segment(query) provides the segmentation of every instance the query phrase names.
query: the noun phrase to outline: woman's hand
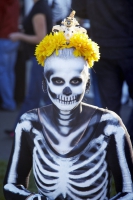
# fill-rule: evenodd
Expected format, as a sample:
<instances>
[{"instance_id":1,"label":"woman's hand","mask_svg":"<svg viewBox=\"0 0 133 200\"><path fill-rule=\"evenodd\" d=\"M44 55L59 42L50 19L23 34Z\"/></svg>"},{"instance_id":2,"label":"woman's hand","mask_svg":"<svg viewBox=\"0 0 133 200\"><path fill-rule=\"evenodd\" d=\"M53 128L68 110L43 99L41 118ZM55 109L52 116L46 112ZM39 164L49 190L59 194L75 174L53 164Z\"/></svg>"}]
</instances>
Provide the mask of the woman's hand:
<instances>
[{"instance_id":1,"label":"woman's hand","mask_svg":"<svg viewBox=\"0 0 133 200\"><path fill-rule=\"evenodd\" d=\"M25 199L27 200L48 200L48 198L39 194L31 194L30 196Z\"/></svg>"},{"instance_id":2,"label":"woman's hand","mask_svg":"<svg viewBox=\"0 0 133 200\"><path fill-rule=\"evenodd\" d=\"M37 14L33 17L32 21L34 29L35 34L33 35L29 35L24 33L18 32L16 32L9 34L9 38L14 42L21 40L22 41L32 44L36 45L37 44L42 40L47 33L47 30L46 19L45 15L41 14Z\"/></svg>"},{"instance_id":3,"label":"woman's hand","mask_svg":"<svg viewBox=\"0 0 133 200\"><path fill-rule=\"evenodd\" d=\"M22 39L23 35L24 34L19 32L16 32L9 34L9 38L14 42Z\"/></svg>"}]
</instances>

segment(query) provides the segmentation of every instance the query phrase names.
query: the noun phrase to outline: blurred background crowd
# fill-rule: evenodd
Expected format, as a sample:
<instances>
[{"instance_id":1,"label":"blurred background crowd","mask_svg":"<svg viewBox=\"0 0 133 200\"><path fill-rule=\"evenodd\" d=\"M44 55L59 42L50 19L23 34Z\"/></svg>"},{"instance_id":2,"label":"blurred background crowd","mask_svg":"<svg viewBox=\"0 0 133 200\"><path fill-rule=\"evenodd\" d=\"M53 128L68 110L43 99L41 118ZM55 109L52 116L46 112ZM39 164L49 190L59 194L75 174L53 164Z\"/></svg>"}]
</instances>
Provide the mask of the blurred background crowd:
<instances>
[{"instance_id":1,"label":"blurred background crowd","mask_svg":"<svg viewBox=\"0 0 133 200\"><path fill-rule=\"evenodd\" d=\"M81 26L85 27L87 30L90 38L99 44L101 56L99 63L94 64L94 68L90 70L91 80L91 88L89 93L85 95L85 102L94 104L94 105L112 110L122 117L133 142L133 56L133 1L129 0L79 0L1 0L0 3L0 122L2 128L0 134L0 143L2 143L0 150L1 155L8 145L7 138L11 138L14 137L14 131L16 124L19 119L20 115L29 110L40 106L47 105L51 102L47 94L42 91L42 80L43 68L38 65L34 55L35 47L43 38L46 34L50 33L53 25L60 24L62 20L68 16L72 10L76 10L76 16ZM5 149L2 149L4 144ZM120 111L124 108L123 112Z\"/></svg>"},{"instance_id":2,"label":"blurred background crowd","mask_svg":"<svg viewBox=\"0 0 133 200\"><path fill-rule=\"evenodd\" d=\"M75 9L79 24L87 29L89 37L99 44L101 56L100 61L94 65L94 69L90 70L91 78L91 88L89 94L86 94L85 101L88 102L89 98L93 98L93 103L94 105L112 110L122 117L120 113L122 104L127 104L131 106L131 112L126 124L126 125L132 140L133 136L132 131L133 127L132 123L133 119L132 103L133 95L133 13L133 5L132 1L119 0L110 2L109 0L102 0L98 1L84 0L82 2L78 0L69 0L65 1L55 0L2 0L0 3L0 112L12 112L19 110L18 115L14 121L12 128L8 128L8 123L4 131L7 135L13 137L16 124L20 116L27 111L40 106L50 104L51 102L47 94L42 91L43 68L38 64L34 55L35 47L43 38L46 34L50 33L53 25L60 24L63 19L68 16L71 11Z\"/></svg>"}]
</instances>

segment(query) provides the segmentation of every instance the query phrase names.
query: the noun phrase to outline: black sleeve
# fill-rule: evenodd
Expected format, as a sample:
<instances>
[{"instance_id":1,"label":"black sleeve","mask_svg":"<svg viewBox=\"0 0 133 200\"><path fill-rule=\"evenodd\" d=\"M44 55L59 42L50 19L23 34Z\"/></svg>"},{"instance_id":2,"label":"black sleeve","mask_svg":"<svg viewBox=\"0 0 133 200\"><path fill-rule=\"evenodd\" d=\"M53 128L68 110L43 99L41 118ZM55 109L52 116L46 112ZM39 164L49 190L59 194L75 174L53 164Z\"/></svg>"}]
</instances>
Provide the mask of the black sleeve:
<instances>
[{"instance_id":1,"label":"black sleeve","mask_svg":"<svg viewBox=\"0 0 133 200\"><path fill-rule=\"evenodd\" d=\"M119 199L119 198L123 199L123 200L127 198L127 199L132 200L133 198L133 152L132 145L131 143L129 134L128 134L126 129L121 120L119 119L115 125L113 123L112 135L111 133L110 138L107 153L107 160L111 171L113 175L115 181L115 185L117 193L117 195L116 196L112 198L112 200Z\"/></svg>"},{"instance_id":2,"label":"black sleeve","mask_svg":"<svg viewBox=\"0 0 133 200\"><path fill-rule=\"evenodd\" d=\"M36 15L36 14L40 14L40 13L45 15L47 24L47 33L49 34L51 32L53 24L52 19L53 21L52 10L48 4L48 2L44 0L45 1L38 1L34 7L31 14L32 16L32 17Z\"/></svg>"}]
</instances>

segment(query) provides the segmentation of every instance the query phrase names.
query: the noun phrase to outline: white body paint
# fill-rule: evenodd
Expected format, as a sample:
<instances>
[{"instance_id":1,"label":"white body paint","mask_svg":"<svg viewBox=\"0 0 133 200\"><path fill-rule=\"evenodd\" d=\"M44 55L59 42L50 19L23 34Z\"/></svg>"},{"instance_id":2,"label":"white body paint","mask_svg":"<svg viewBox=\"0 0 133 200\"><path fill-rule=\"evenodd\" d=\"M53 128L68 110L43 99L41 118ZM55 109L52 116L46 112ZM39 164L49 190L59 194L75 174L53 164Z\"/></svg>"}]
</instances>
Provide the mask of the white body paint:
<instances>
[{"instance_id":1,"label":"white body paint","mask_svg":"<svg viewBox=\"0 0 133 200\"><path fill-rule=\"evenodd\" d=\"M49 69L49 67L50 65L50 70L52 70L55 72L50 76L50 82L47 81L48 86L53 93L56 93L57 97L56 99L53 99L49 92L48 93L51 100L60 110L64 110L66 111L74 109L80 103L83 98L85 91L86 85L88 78L88 66L84 59L79 57L75 59L76 58L67 59L63 59L56 57L55 57L49 61L49 65L48 68L46 65L46 69L44 66L44 70L45 74ZM52 82L52 78L54 78L56 77L60 78L64 80L64 84L60 85L56 85ZM77 86L71 84L70 81L75 77L80 78L82 81L82 83ZM63 95L63 90L65 87L69 87L71 89L72 93L73 94L66 96L64 93ZM75 100L77 96L78 95L82 95L82 96L78 102Z\"/></svg>"},{"instance_id":2,"label":"white body paint","mask_svg":"<svg viewBox=\"0 0 133 200\"><path fill-rule=\"evenodd\" d=\"M83 162L80 161L80 155L78 155L73 158L62 158L56 155L50 150L45 142L42 137L36 135L35 140L34 138L35 145L33 157L34 162L33 163L34 174L36 181L40 187L39 192L43 195L45 195L51 200L55 200L53 199L57 198L61 193L65 199L67 194L72 198L78 200L82 200L82 198L79 198L74 195L79 195L84 197L86 195L93 195L93 193L97 192L97 194L93 200L97 200L100 198L101 200L105 200L107 194L108 176L107 167L107 163L103 160L105 160L106 152L106 148L107 144L104 140L104 136L101 135L100 137L96 139L91 141L86 150L89 149L91 150L93 148L100 145L99 150L90 156L88 154L88 159ZM96 183L104 174L104 177L100 184L95 186L95 188L85 192L74 189L73 186L77 186L80 188L88 187ZM85 173L75 175L71 174L73 172L85 166L90 164L90 169L89 169L83 172ZM91 174L95 174L96 170L97 171L96 175L93 177L81 183L76 182L76 180L91 176ZM56 172L51 172L47 170L46 171L41 162L41 160L52 169L58 171ZM51 162L46 156L43 152L43 148L46 148L49 155L54 161L55 162ZM98 161L97 162L94 167L91 167L96 159ZM44 146L44 147L39 145L39 140ZM47 186L43 185L41 182L47 183ZM48 176L46 178L43 177L43 174ZM78 161L79 159L79 164L74 164ZM48 179L53 176L53 179ZM48 193L43 190L49 191Z\"/></svg>"}]
</instances>

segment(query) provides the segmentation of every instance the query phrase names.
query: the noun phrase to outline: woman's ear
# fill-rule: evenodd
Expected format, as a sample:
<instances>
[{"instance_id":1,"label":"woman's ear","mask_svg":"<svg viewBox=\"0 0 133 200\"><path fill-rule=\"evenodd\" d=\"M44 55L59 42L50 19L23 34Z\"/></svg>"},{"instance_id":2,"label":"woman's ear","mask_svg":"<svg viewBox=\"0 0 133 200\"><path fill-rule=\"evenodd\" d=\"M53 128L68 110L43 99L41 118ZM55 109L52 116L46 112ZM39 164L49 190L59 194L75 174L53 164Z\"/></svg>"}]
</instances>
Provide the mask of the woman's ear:
<instances>
[{"instance_id":1,"label":"woman's ear","mask_svg":"<svg viewBox=\"0 0 133 200\"><path fill-rule=\"evenodd\" d=\"M88 93L90 89L90 77L89 77L87 82L86 85L85 93Z\"/></svg>"},{"instance_id":2,"label":"woman's ear","mask_svg":"<svg viewBox=\"0 0 133 200\"><path fill-rule=\"evenodd\" d=\"M44 76L43 74L42 85L42 89L44 93L47 93L47 82L45 77Z\"/></svg>"}]
</instances>

